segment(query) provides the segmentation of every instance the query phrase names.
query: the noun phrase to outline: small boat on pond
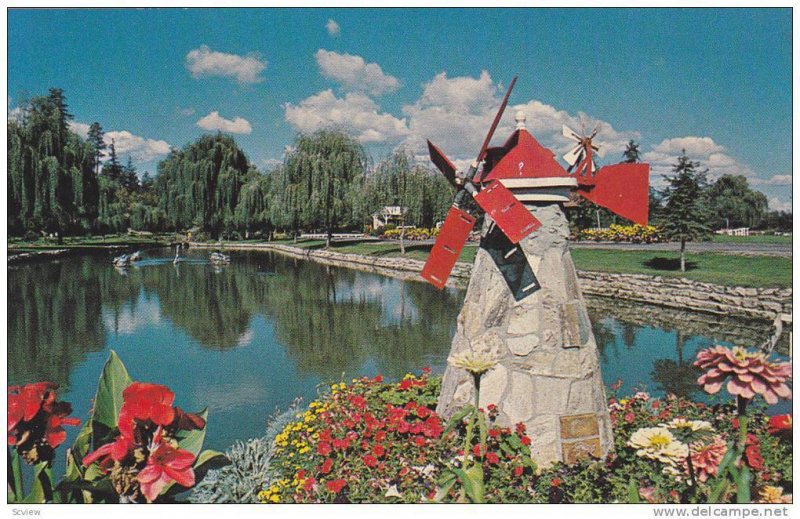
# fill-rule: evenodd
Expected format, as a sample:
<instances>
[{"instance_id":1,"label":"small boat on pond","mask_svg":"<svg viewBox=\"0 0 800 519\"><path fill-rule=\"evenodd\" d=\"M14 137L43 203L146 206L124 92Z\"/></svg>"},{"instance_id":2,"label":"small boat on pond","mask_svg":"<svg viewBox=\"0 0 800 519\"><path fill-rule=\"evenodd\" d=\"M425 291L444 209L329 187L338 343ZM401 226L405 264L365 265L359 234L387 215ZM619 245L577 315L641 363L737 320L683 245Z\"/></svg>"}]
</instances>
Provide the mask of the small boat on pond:
<instances>
[{"instance_id":1,"label":"small boat on pond","mask_svg":"<svg viewBox=\"0 0 800 519\"><path fill-rule=\"evenodd\" d=\"M220 252L215 251L210 254L209 259L212 264L217 265L222 265L230 263L230 256L224 254Z\"/></svg>"},{"instance_id":2,"label":"small boat on pond","mask_svg":"<svg viewBox=\"0 0 800 519\"><path fill-rule=\"evenodd\" d=\"M131 263L139 261L142 259L142 251L137 251L130 254L124 254L113 258L112 262L115 267L123 268L129 266Z\"/></svg>"}]
</instances>

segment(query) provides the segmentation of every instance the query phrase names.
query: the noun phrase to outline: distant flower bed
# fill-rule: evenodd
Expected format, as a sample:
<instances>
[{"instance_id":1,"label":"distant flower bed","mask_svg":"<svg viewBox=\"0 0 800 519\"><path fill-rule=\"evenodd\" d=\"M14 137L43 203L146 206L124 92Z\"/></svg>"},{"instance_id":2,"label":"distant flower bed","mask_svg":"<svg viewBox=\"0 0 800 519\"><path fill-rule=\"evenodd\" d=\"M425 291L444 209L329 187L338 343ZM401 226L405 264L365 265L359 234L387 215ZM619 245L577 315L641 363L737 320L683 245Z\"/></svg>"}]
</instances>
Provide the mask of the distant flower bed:
<instances>
[{"instance_id":1,"label":"distant flower bed","mask_svg":"<svg viewBox=\"0 0 800 519\"><path fill-rule=\"evenodd\" d=\"M405 229L404 239L414 241L419 241L437 237L440 230L437 228L432 228L428 229L424 228L411 228L409 229ZM390 239L399 240L401 236L401 229L395 229L388 229L384 231L381 236L385 239Z\"/></svg>"},{"instance_id":2,"label":"distant flower bed","mask_svg":"<svg viewBox=\"0 0 800 519\"><path fill-rule=\"evenodd\" d=\"M522 424L509 427L497 423L497 409L493 406L475 413L471 405L447 421L434 412L441 380L424 373L420 376L408 375L397 383L384 383L381 377L354 379L351 384L338 383L283 428L273 442L269 481L256 491L262 503L324 503L328 502L415 503L425 502L574 503L643 502L654 503L759 502L780 503L791 501L792 476L791 415L769 417L749 403L759 394L769 402L791 394L785 382L790 375L788 364L769 362L763 354L717 347L699 353L696 365L708 371L698 382L710 393L719 391L723 380L730 378L728 389L737 402L708 405L673 396L654 398L642 391L624 399L612 393L609 409L615 436L614 450L604 459L585 459L573 465L556 464L546 469L537 468L530 458L531 440Z\"/></svg>"},{"instance_id":3,"label":"distant flower bed","mask_svg":"<svg viewBox=\"0 0 800 519\"><path fill-rule=\"evenodd\" d=\"M664 237L660 229L655 226L644 226L637 224L626 226L612 224L606 229L583 229L572 235L575 240L604 241L627 242L636 243L652 243L664 241Z\"/></svg>"}]
</instances>

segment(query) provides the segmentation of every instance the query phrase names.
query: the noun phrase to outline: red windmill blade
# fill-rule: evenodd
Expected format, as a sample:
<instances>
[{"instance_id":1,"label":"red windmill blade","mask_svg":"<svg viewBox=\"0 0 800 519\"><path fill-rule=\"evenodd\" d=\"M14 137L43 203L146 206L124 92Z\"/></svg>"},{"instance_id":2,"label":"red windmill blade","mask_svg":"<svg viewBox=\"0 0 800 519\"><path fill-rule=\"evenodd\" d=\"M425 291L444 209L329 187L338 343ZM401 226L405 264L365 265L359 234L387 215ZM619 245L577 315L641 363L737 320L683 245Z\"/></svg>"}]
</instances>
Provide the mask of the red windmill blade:
<instances>
[{"instance_id":1,"label":"red windmill blade","mask_svg":"<svg viewBox=\"0 0 800 519\"><path fill-rule=\"evenodd\" d=\"M434 145L428 140L429 153L432 161L443 174L458 190L451 208L422 271L421 276L439 289L443 288L463 248L476 221L474 217L461 208L465 191L471 194L480 208L489 215L504 234L515 244L542 224L532 216L507 188L498 182L491 182L481 190L472 181L480 183L482 175L477 174L478 165L483 159L494 132L499 122L517 78L512 80L475 161L464 175L456 176L454 164Z\"/></svg>"},{"instance_id":2,"label":"red windmill blade","mask_svg":"<svg viewBox=\"0 0 800 519\"><path fill-rule=\"evenodd\" d=\"M598 170L594 158L594 152L601 149L592 143L592 139L597 135L597 126L589 136L579 134L562 124L562 135L577 141L577 146L562 157L570 165L568 171L573 172L578 182L578 193L589 201L606 208L618 215L641 225L647 225L649 208L649 165L645 164L627 163L605 166Z\"/></svg>"}]
</instances>

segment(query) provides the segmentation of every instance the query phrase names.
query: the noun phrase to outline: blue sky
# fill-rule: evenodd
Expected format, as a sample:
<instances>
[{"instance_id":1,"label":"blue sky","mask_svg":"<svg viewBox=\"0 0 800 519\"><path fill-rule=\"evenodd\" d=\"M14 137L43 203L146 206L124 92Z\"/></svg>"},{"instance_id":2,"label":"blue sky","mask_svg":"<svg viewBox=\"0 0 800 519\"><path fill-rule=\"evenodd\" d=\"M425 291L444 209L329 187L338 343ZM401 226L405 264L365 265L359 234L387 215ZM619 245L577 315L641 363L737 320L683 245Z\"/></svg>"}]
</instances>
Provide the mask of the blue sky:
<instances>
[{"instance_id":1,"label":"blue sky","mask_svg":"<svg viewBox=\"0 0 800 519\"><path fill-rule=\"evenodd\" d=\"M205 132L221 129L233 133L252 161L264 171L281 158L297 133L335 124L360 139L376 160L400 145L424 158L424 140L429 137L459 164L473 159L508 83L515 74L520 76L496 139L502 142L512 129L515 110L524 109L529 130L544 144L561 153L571 146L560 134L561 125L601 127L597 138L607 163L618 161L625 142L634 137L652 166L655 185L683 148L716 176L724 173L745 174L753 186L766 193L774 209L791 207L791 11L787 9L449 9L339 9L293 9L10 10L8 14L8 93L11 112L25 96L41 95L54 85L64 89L79 132L95 120L113 137L123 156L131 155L141 170L153 171L170 146L181 147Z\"/></svg>"}]
</instances>

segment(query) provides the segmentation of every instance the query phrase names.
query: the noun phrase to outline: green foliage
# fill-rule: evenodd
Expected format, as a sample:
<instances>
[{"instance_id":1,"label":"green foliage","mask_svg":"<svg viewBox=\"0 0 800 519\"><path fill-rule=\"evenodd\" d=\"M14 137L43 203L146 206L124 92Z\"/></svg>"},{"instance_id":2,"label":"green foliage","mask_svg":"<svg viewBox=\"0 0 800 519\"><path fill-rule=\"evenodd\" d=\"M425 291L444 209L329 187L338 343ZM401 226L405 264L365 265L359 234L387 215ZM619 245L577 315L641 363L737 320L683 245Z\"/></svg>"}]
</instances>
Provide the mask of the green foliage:
<instances>
[{"instance_id":1,"label":"green foliage","mask_svg":"<svg viewBox=\"0 0 800 519\"><path fill-rule=\"evenodd\" d=\"M168 229L182 230L196 226L216 234L233 225L234 215L242 185L247 181L250 168L247 158L230 136L218 134L204 136L180 150L173 150L169 156L159 164L159 173L155 181L155 189L158 196L158 207L163 211Z\"/></svg>"},{"instance_id":2,"label":"green foliage","mask_svg":"<svg viewBox=\"0 0 800 519\"><path fill-rule=\"evenodd\" d=\"M721 176L708 190L708 201L713 216L711 223L716 228L729 227L733 228L742 227L749 227L754 228L760 226L764 220L768 209L768 202L765 194L750 189L746 178L742 175L726 175Z\"/></svg>"},{"instance_id":3,"label":"green foliage","mask_svg":"<svg viewBox=\"0 0 800 519\"><path fill-rule=\"evenodd\" d=\"M626 148L623 153L623 163L636 163L640 162L640 157L639 144L632 139L626 144Z\"/></svg>"},{"instance_id":4,"label":"green foliage","mask_svg":"<svg viewBox=\"0 0 800 519\"><path fill-rule=\"evenodd\" d=\"M663 216L661 227L664 233L668 238L682 242L693 241L709 237L711 233L711 229L708 224L710 214L706 194L706 171L698 171L699 162L690 161L684 150L673 170L674 176L664 176L667 186L662 193L664 204Z\"/></svg>"}]
</instances>

